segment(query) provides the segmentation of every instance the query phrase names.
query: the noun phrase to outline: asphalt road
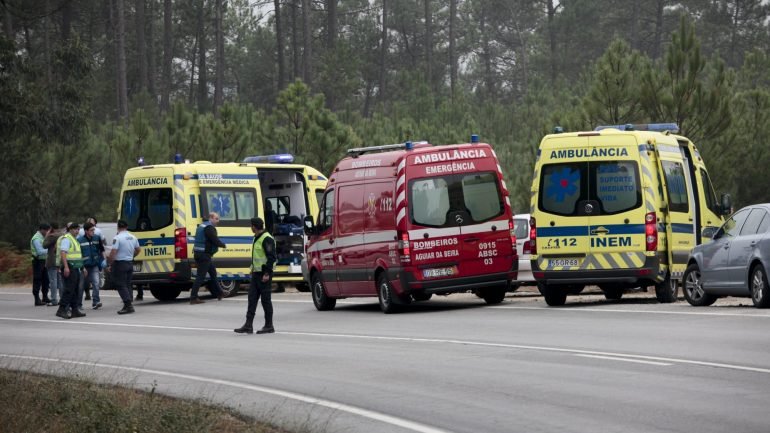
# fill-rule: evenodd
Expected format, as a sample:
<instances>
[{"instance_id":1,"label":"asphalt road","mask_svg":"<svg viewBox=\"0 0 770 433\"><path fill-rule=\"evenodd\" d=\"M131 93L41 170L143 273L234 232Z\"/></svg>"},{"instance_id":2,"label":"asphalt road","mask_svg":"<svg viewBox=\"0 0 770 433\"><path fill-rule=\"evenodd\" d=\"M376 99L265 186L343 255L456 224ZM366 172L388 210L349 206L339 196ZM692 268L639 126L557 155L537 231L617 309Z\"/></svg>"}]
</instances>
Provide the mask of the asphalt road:
<instances>
[{"instance_id":1,"label":"asphalt road","mask_svg":"<svg viewBox=\"0 0 770 433\"><path fill-rule=\"evenodd\" d=\"M611 303L598 294L569 298L566 307L548 308L539 296L517 292L494 308L472 295L450 295L410 306L404 314L380 314L375 298L341 300L332 312L316 312L308 293L274 294L276 335L236 335L231 331L242 324L246 306L246 295L191 307L186 298L164 303L152 299L136 303L136 314L118 317L119 301L115 292L103 293L103 310L87 310L86 318L65 320L54 317L55 307L34 307L28 289L2 288L0 292L0 366L35 370L62 375L80 375L180 396L208 399L295 428L307 427L316 432L761 432L770 432L770 310L754 310L749 299L720 301L712 307L694 308L683 301L665 306L655 302L653 293L632 295Z\"/></svg>"}]
</instances>

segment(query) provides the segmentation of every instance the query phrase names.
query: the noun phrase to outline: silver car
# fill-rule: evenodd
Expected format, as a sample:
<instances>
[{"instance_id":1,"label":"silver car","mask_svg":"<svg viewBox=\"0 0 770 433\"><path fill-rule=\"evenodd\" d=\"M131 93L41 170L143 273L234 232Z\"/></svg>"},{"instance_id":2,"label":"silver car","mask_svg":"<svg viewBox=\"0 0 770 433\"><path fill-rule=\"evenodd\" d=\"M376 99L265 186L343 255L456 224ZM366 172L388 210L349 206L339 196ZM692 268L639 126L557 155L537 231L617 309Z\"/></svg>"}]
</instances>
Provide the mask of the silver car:
<instances>
[{"instance_id":1,"label":"silver car","mask_svg":"<svg viewBox=\"0 0 770 433\"><path fill-rule=\"evenodd\" d=\"M684 296L692 306L704 306L713 304L717 298L727 296L750 297L757 308L767 308L770 304L767 270L770 266L770 204L758 204L745 207L736 212L716 231L711 241L697 246L692 250L683 279Z\"/></svg>"},{"instance_id":2,"label":"silver car","mask_svg":"<svg viewBox=\"0 0 770 433\"><path fill-rule=\"evenodd\" d=\"M530 256L531 252L530 239L530 214L518 214L514 216L514 233L516 237L516 243L518 258L518 277L516 281L513 281L510 287L510 291L515 291L519 286L526 285L536 285L531 269Z\"/></svg>"}]
</instances>

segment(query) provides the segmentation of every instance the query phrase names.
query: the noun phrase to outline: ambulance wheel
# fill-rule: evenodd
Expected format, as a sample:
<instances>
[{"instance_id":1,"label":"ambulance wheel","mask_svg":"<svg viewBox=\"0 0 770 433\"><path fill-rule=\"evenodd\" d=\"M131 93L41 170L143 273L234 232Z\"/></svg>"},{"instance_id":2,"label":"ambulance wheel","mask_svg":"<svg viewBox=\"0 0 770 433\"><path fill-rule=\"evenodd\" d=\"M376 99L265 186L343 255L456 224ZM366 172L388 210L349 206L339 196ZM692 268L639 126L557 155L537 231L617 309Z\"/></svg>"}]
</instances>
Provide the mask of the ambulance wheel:
<instances>
[{"instance_id":1,"label":"ambulance wheel","mask_svg":"<svg viewBox=\"0 0 770 433\"><path fill-rule=\"evenodd\" d=\"M693 306L705 306L712 305L717 299L715 296L705 293L702 287L701 273L697 264L693 263L688 266L683 277L683 294L688 303Z\"/></svg>"},{"instance_id":2,"label":"ambulance wheel","mask_svg":"<svg viewBox=\"0 0 770 433\"><path fill-rule=\"evenodd\" d=\"M394 292L392 286L388 280L385 272L382 272L379 276L377 281L379 305L383 313L390 314L400 310L401 305L398 301L397 296Z\"/></svg>"},{"instance_id":3,"label":"ambulance wheel","mask_svg":"<svg viewBox=\"0 0 770 433\"><path fill-rule=\"evenodd\" d=\"M310 292L310 286L309 284L305 282L300 282L302 283L296 283L295 285L295 289L299 292Z\"/></svg>"},{"instance_id":4,"label":"ambulance wheel","mask_svg":"<svg viewBox=\"0 0 770 433\"><path fill-rule=\"evenodd\" d=\"M655 285L656 296L657 300L661 303L672 303L677 301L677 296L678 288L677 281L670 278L670 272L667 272L664 281L661 282Z\"/></svg>"},{"instance_id":5,"label":"ambulance wheel","mask_svg":"<svg viewBox=\"0 0 770 433\"><path fill-rule=\"evenodd\" d=\"M561 286L549 285L538 283L538 287L543 295L547 304L550 306L560 306L565 304L567 295L567 291L565 287ZM540 287L542 284L542 288Z\"/></svg>"},{"instance_id":6,"label":"ambulance wheel","mask_svg":"<svg viewBox=\"0 0 770 433\"><path fill-rule=\"evenodd\" d=\"M331 298L327 295L320 273L316 272L311 276L312 288L312 296L313 302L317 310L322 311L326 311L334 309L337 299Z\"/></svg>"},{"instance_id":7,"label":"ambulance wheel","mask_svg":"<svg viewBox=\"0 0 770 433\"><path fill-rule=\"evenodd\" d=\"M181 292L181 288L175 287L162 287L150 285L149 289L151 293L157 300L164 301L170 301L175 300L179 296Z\"/></svg>"},{"instance_id":8,"label":"ambulance wheel","mask_svg":"<svg viewBox=\"0 0 770 433\"><path fill-rule=\"evenodd\" d=\"M427 301L431 299L432 295L432 293L419 292L415 292L411 294L415 301Z\"/></svg>"},{"instance_id":9,"label":"ambulance wheel","mask_svg":"<svg viewBox=\"0 0 770 433\"><path fill-rule=\"evenodd\" d=\"M220 282L220 286L223 292L223 296L227 298L234 296L237 294L239 287L239 282L234 280L224 280Z\"/></svg>"},{"instance_id":10,"label":"ambulance wheel","mask_svg":"<svg viewBox=\"0 0 770 433\"><path fill-rule=\"evenodd\" d=\"M483 298L487 304L492 305L498 304L504 301L506 292L505 288L489 288L481 291Z\"/></svg>"}]
</instances>

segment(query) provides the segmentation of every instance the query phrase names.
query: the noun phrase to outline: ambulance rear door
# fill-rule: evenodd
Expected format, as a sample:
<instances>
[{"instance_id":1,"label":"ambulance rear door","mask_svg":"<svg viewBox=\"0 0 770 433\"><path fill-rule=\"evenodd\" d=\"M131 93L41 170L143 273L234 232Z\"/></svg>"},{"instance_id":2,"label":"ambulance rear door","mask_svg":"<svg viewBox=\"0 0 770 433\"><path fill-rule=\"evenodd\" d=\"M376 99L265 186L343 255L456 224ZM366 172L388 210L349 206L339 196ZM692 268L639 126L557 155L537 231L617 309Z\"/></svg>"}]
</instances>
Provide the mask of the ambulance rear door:
<instances>
[{"instance_id":1,"label":"ambulance rear door","mask_svg":"<svg viewBox=\"0 0 770 433\"><path fill-rule=\"evenodd\" d=\"M177 222L184 214L175 198L175 192L183 187L174 183L174 170L170 167L159 167L149 166L145 168L129 170L125 176L120 207L120 218L128 222L128 230L137 237L142 251L134 260L134 272L138 274L164 274L174 271L174 232Z\"/></svg>"}]
</instances>

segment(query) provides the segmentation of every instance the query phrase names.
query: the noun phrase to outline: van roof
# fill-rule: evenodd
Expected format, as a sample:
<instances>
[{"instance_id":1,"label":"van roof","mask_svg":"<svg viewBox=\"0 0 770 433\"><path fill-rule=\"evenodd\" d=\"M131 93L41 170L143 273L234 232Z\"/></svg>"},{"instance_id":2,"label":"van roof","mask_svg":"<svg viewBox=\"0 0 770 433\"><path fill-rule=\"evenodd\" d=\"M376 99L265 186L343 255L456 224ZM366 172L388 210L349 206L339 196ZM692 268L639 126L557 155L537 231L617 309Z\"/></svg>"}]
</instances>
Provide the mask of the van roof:
<instances>
[{"instance_id":1,"label":"van roof","mask_svg":"<svg viewBox=\"0 0 770 433\"><path fill-rule=\"evenodd\" d=\"M137 174L144 170L163 168L171 168L176 173L183 173L187 171L212 170L210 169L223 170L245 168L253 167L258 170L277 169L286 169L305 170L310 177L322 180L326 178L320 171L310 166L301 164L281 164L259 163L248 163L236 162L216 163L205 161L195 161L197 162L183 163L178 164L170 163L133 167L128 169L127 174Z\"/></svg>"},{"instance_id":2,"label":"van roof","mask_svg":"<svg viewBox=\"0 0 770 433\"><path fill-rule=\"evenodd\" d=\"M565 138L587 137L596 136L633 136L639 144L648 140L652 140L663 143L674 144L678 141L689 142L690 140L686 137L670 133L665 133L654 131L624 131L613 128L606 128L599 131L581 131L558 133L549 134L544 137L540 145L545 148L550 148L555 146L559 147L563 147L564 143L555 144Z\"/></svg>"},{"instance_id":3,"label":"van roof","mask_svg":"<svg viewBox=\"0 0 770 433\"><path fill-rule=\"evenodd\" d=\"M427 154L452 150L460 150L470 148L484 147L490 149L490 145L486 143L463 143L461 144L439 145L440 146L423 145L409 150L403 149L391 151L374 153L365 153L358 156L347 156L340 161L335 168L334 172L359 169L370 167L378 167L397 166L406 156L415 155ZM493 149L491 154L494 155Z\"/></svg>"}]
</instances>

